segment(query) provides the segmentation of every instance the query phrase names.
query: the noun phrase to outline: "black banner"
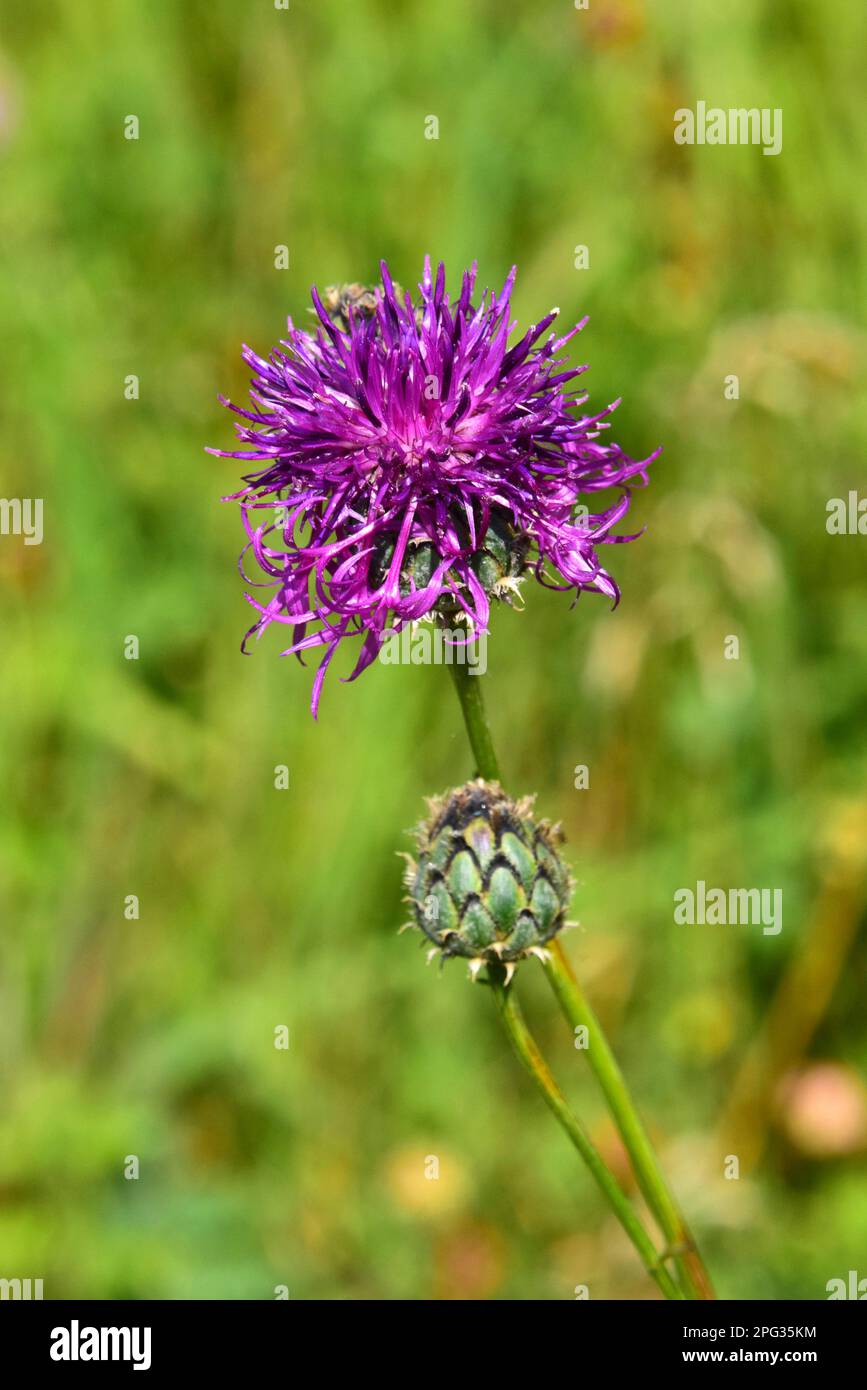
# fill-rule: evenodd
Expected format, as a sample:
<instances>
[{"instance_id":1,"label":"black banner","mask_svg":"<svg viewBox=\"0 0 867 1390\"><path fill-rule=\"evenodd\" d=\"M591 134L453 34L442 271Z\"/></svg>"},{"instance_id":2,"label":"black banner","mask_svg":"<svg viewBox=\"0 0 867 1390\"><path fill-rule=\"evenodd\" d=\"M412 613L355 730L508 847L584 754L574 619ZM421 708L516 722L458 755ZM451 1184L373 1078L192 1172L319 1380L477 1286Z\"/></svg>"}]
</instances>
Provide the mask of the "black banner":
<instances>
[{"instance_id":1,"label":"black banner","mask_svg":"<svg viewBox=\"0 0 867 1390\"><path fill-rule=\"evenodd\" d=\"M528 1354L549 1357L561 1336L564 1350L579 1347L578 1368L590 1357L621 1374L634 1369L662 1375L681 1367L701 1374L706 1367L762 1366L773 1369L795 1365L827 1374L852 1365L863 1344L865 1324L861 1308L833 1300L818 1302L623 1303L586 1301L568 1305L545 1304L543 1323L538 1305L520 1304L503 1319L504 1307L495 1303L488 1314L476 1303L462 1315L459 1309L402 1304L397 1325L394 1305L344 1303L86 1302L5 1302L0 1309L0 1339L6 1364L56 1377L93 1376L101 1370L162 1378L166 1373L250 1374L250 1365L298 1370L299 1345L304 1340L304 1364L319 1355L330 1376L344 1365L354 1373L365 1373L371 1340L377 1339L377 1364L408 1337L418 1337L427 1374L434 1372L441 1357L444 1374L454 1367L455 1337L459 1338L462 1361L507 1354L523 1330Z\"/></svg>"}]
</instances>

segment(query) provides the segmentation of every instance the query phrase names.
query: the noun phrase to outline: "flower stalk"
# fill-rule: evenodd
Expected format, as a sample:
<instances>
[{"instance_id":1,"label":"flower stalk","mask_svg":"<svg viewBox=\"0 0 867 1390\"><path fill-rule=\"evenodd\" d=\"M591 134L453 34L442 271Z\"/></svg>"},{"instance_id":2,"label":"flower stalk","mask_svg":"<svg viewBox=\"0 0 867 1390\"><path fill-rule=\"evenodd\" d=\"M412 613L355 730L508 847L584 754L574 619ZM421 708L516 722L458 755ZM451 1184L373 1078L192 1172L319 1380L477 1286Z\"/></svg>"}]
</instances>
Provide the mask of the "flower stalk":
<instances>
[{"instance_id":1,"label":"flower stalk","mask_svg":"<svg viewBox=\"0 0 867 1390\"><path fill-rule=\"evenodd\" d=\"M715 1298L711 1282L685 1220L668 1185L616 1059L599 1022L582 990L559 940L555 938L550 944L544 969L564 1014L573 1029L586 1028L588 1044L586 1051L591 1066L602 1090L631 1162L640 1190L659 1224L690 1298L705 1300Z\"/></svg>"},{"instance_id":2,"label":"flower stalk","mask_svg":"<svg viewBox=\"0 0 867 1390\"><path fill-rule=\"evenodd\" d=\"M555 938L545 953L544 970L570 1027L587 1029L589 1060L632 1164L638 1185L668 1244L663 1257L673 1259L678 1275L677 1286L668 1276L653 1245L617 1183L568 1106L524 1023L514 993L502 980L491 978L501 1017L513 1045L553 1111L588 1166L656 1282L669 1297L708 1301L715 1297L711 1281L686 1222L669 1187L612 1050L598 1020L581 989L559 941ZM500 782L499 767L484 706L481 677L470 674L467 666L450 666L479 776ZM496 969L489 969L489 977L497 974ZM675 1292L667 1292L666 1281ZM648 1246L653 1258L648 1262Z\"/></svg>"},{"instance_id":3,"label":"flower stalk","mask_svg":"<svg viewBox=\"0 0 867 1390\"><path fill-rule=\"evenodd\" d=\"M467 733L476 765L474 774L488 781L501 781L498 762L485 710L481 681L483 677L473 674L467 664L452 662L449 667L461 706Z\"/></svg>"},{"instance_id":4,"label":"flower stalk","mask_svg":"<svg viewBox=\"0 0 867 1390\"><path fill-rule=\"evenodd\" d=\"M584 1161L639 1255L648 1273L668 1299L676 1300L684 1297L665 1268L654 1245L630 1203L577 1118L572 1113L525 1023L514 988L504 984L505 973L501 967L488 966L489 981L501 1021L515 1051L549 1107Z\"/></svg>"}]
</instances>

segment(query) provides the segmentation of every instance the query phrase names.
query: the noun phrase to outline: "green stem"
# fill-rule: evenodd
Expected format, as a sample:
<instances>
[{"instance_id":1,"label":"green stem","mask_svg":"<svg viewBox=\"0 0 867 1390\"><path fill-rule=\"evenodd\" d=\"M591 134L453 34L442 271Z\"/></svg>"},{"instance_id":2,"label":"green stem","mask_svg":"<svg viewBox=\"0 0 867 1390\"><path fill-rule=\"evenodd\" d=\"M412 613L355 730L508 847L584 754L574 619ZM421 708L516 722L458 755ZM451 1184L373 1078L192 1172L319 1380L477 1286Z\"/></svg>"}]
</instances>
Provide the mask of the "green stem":
<instances>
[{"instance_id":1,"label":"green stem","mask_svg":"<svg viewBox=\"0 0 867 1390\"><path fill-rule=\"evenodd\" d=\"M476 774L488 781L501 781L500 772L485 711L482 691L481 676L474 675L466 664L451 663L449 667L461 705L465 723L476 765Z\"/></svg>"},{"instance_id":2,"label":"green stem","mask_svg":"<svg viewBox=\"0 0 867 1390\"><path fill-rule=\"evenodd\" d=\"M526 1025L513 989L503 983L504 972L501 967L491 966L489 970L490 982L501 1019L515 1051L574 1146L583 1159L638 1253L647 1271L667 1298L673 1300L682 1299L683 1295L665 1268L651 1240L626 1197L578 1120L569 1109L561 1092Z\"/></svg>"},{"instance_id":3,"label":"green stem","mask_svg":"<svg viewBox=\"0 0 867 1390\"><path fill-rule=\"evenodd\" d=\"M546 972L562 1008L573 1027L585 1026L590 1043L588 1055L633 1165L640 1188L668 1242L668 1252L675 1260L683 1290L690 1299L714 1299L712 1283L687 1225L668 1186L635 1107L625 1081L599 1023L581 991L558 941L554 941ZM488 780L502 780L486 716L480 678L471 674L467 666L450 666L479 775ZM566 1106L534 1044L527 1034L536 1058L550 1081L553 1092L546 1091L546 1100L559 1116L557 1105L561 1105L586 1145L591 1144ZM605 1170L604 1180L591 1162L595 1176L607 1194L610 1183L623 1195L594 1149L595 1160ZM521 1054L540 1086L547 1087L533 1065ZM571 1129L570 1136L579 1147ZM677 1298L685 1295L678 1289Z\"/></svg>"},{"instance_id":4,"label":"green stem","mask_svg":"<svg viewBox=\"0 0 867 1390\"><path fill-rule=\"evenodd\" d=\"M607 1101L624 1144L629 1155L642 1193L660 1225L689 1297L695 1299L714 1299L714 1294L711 1282L685 1220L667 1183L621 1071L598 1020L584 995L559 942L556 938L549 946L549 955L544 967L550 983L565 1015L573 1029L580 1027L586 1030L588 1043L587 1056Z\"/></svg>"}]
</instances>

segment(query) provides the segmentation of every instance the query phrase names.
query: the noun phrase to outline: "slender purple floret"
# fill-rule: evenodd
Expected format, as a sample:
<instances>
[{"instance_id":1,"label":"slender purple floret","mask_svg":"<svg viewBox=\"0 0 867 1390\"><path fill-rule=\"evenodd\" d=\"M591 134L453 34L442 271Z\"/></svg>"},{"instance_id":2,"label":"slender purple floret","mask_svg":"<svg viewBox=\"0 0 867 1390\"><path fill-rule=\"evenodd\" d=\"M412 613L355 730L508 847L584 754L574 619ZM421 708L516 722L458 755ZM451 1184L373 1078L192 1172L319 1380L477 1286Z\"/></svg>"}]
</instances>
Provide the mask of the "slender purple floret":
<instances>
[{"instance_id":1,"label":"slender purple floret","mask_svg":"<svg viewBox=\"0 0 867 1390\"><path fill-rule=\"evenodd\" d=\"M485 291L474 306L475 265L464 274L459 299L450 304L442 263L434 281L426 258L418 303L397 293L385 262L373 310L347 313L348 331L332 320L315 288L311 294L319 321L315 333L296 329L289 319L287 337L266 361L245 345L242 356L254 371L249 412L219 398L245 421L235 426L245 449L210 453L261 463L237 495L251 551L267 579L247 582L274 590L264 602L247 596L259 616L243 641L277 621L293 628L288 654L324 647L311 698L314 717L328 665L343 638L361 639L353 680L374 661L386 636L444 606L462 617L470 637L488 632L490 595L478 574L478 555L494 518L525 546L528 571L550 588L599 591L617 603L620 591L599 560L597 546L635 538L611 533L630 507L630 487L647 482L646 470L656 455L637 463L601 435L618 401L594 416L579 413L587 398L572 384L587 368L569 368L562 350L587 319L560 338L548 331L559 311L553 310L509 348L512 271L499 295ZM581 496L614 487L617 498L591 515ZM420 545L434 554L421 582L416 582L411 562Z\"/></svg>"}]
</instances>

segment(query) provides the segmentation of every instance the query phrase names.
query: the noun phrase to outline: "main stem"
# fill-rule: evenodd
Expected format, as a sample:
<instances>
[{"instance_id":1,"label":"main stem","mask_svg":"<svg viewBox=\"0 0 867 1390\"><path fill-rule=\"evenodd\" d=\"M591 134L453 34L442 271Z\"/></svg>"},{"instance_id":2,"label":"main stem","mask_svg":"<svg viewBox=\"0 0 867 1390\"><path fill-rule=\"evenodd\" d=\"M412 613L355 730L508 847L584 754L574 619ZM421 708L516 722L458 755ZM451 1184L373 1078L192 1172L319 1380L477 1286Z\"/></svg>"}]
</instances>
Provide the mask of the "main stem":
<instances>
[{"instance_id":1,"label":"main stem","mask_svg":"<svg viewBox=\"0 0 867 1390\"><path fill-rule=\"evenodd\" d=\"M578 1120L569 1109L561 1092L526 1025L513 988L505 985L503 968L493 965L489 969L490 982L501 1019L515 1051L574 1146L585 1162L639 1255L647 1271L668 1299L682 1299L683 1295L665 1268L651 1240L626 1197Z\"/></svg>"},{"instance_id":2,"label":"main stem","mask_svg":"<svg viewBox=\"0 0 867 1390\"><path fill-rule=\"evenodd\" d=\"M640 1188L669 1244L668 1254L674 1257L686 1297L693 1299L713 1299L716 1295L692 1236L667 1183L610 1046L573 973L556 937L545 970L563 1011L573 1027L586 1026L589 1042L588 1055L634 1168ZM480 676L474 675L467 665L450 664L450 670L456 687L478 775L487 780L502 780L485 711ZM555 1104L546 1088L546 1100L578 1146L573 1134L557 1108L562 1105L571 1125L579 1130L584 1143L591 1144L570 1111L525 1028L525 1034L559 1101ZM624 1195L594 1149L596 1163L601 1165L607 1177L602 1181L591 1163L595 1175L608 1196L608 1184L612 1183L620 1196ZM519 1053L543 1090L547 1086L519 1048ZM503 1000L511 995L501 986ZM685 1296L679 1289L674 1296Z\"/></svg>"},{"instance_id":3,"label":"main stem","mask_svg":"<svg viewBox=\"0 0 867 1390\"><path fill-rule=\"evenodd\" d=\"M573 1029L580 1027L586 1030L588 1059L603 1092L633 1166L640 1189L666 1237L669 1253L674 1256L682 1281L691 1298L708 1300L715 1297L711 1282L686 1222L667 1183L619 1066L597 1018L582 991L559 941L556 937L548 948L550 953L544 968L563 1011Z\"/></svg>"},{"instance_id":4,"label":"main stem","mask_svg":"<svg viewBox=\"0 0 867 1390\"><path fill-rule=\"evenodd\" d=\"M501 781L498 762L485 712L481 681L481 676L472 674L471 668L465 664L451 663L449 667L459 698L469 739L476 765L476 774L488 781Z\"/></svg>"}]
</instances>

